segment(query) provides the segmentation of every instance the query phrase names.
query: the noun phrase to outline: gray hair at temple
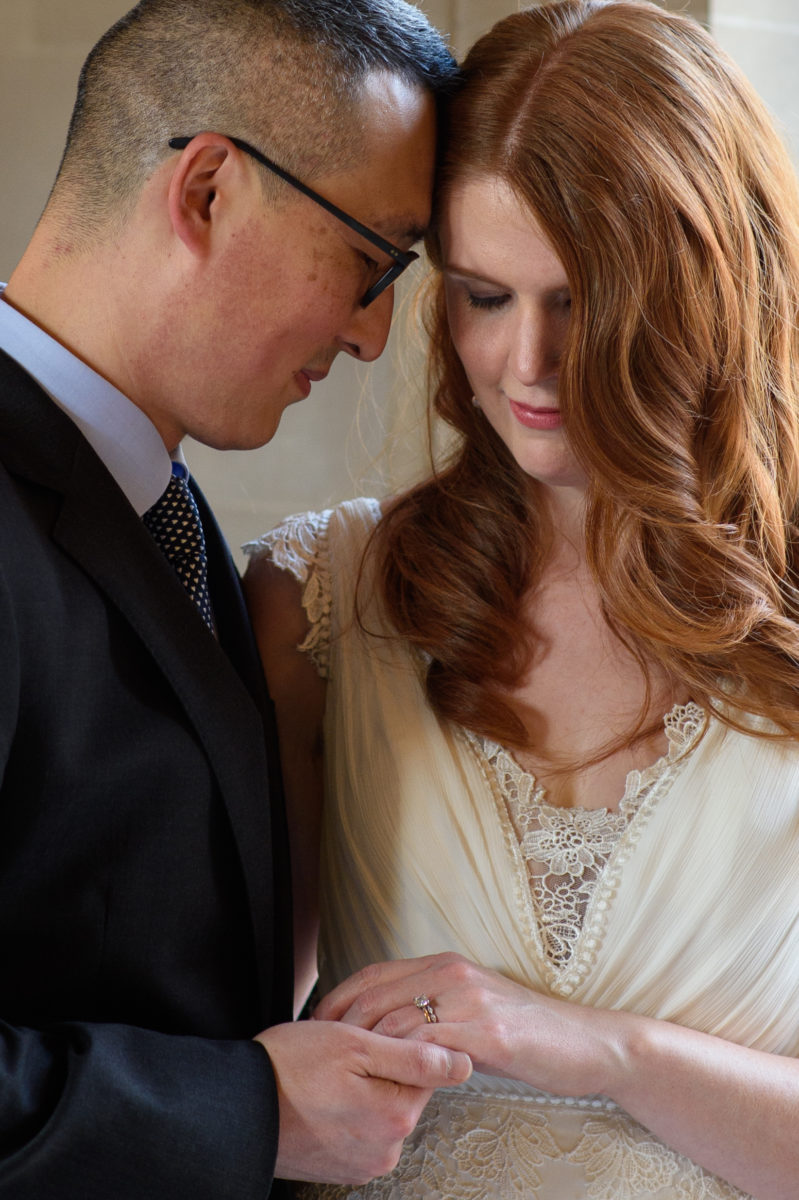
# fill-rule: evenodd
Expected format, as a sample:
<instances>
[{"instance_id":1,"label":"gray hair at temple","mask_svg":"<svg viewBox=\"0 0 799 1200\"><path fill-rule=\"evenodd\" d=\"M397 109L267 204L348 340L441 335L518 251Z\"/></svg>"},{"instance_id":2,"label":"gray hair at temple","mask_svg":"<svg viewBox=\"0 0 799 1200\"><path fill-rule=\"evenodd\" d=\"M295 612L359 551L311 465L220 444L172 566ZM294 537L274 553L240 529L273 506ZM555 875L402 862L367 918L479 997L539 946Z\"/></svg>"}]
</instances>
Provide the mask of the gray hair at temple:
<instances>
[{"instance_id":1,"label":"gray hair at temple","mask_svg":"<svg viewBox=\"0 0 799 1200\"><path fill-rule=\"evenodd\" d=\"M362 81L373 72L386 71L436 95L448 91L458 72L444 40L419 9L403 0L237 0L142 0L99 40L84 63L64 154L51 200L68 214L73 233L91 234L110 221L123 221L146 179L169 152L169 137L211 131L242 137L306 181L356 165L363 150L363 112L360 106ZM264 173L264 188L275 187Z\"/></svg>"}]
</instances>

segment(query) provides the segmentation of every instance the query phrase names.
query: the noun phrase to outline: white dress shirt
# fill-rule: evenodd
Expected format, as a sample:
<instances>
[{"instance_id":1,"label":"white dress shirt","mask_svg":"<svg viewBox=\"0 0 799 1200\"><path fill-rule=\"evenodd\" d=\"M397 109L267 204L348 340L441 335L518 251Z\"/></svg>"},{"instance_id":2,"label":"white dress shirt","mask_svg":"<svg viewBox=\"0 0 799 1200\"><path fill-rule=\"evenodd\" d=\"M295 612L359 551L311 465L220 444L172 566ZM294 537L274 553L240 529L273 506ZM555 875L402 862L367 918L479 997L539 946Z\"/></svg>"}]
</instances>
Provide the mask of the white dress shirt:
<instances>
[{"instance_id":1,"label":"white dress shirt","mask_svg":"<svg viewBox=\"0 0 799 1200\"><path fill-rule=\"evenodd\" d=\"M5 285L0 285L0 347L29 373L79 428L140 517L154 504L168 486L173 463L158 432L148 417L132 401L4 299L2 293ZM187 470L179 448L173 457Z\"/></svg>"}]
</instances>

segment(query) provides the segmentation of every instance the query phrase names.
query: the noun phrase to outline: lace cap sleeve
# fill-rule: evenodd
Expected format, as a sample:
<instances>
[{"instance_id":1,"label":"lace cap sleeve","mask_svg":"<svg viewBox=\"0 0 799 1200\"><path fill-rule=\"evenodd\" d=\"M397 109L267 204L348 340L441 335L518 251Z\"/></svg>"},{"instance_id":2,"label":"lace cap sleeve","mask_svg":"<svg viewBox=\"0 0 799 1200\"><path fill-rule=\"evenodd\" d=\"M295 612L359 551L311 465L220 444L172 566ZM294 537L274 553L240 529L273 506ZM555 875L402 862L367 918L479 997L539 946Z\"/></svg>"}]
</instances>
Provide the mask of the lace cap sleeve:
<instances>
[{"instance_id":1,"label":"lace cap sleeve","mask_svg":"<svg viewBox=\"0 0 799 1200\"><path fill-rule=\"evenodd\" d=\"M310 657L321 677L327 679L329 675L330 628L332 596L328 549L328 527L332 510L289 517L274 529L242 547L244 553L253 558L266 557L278 567L290 573L303 586L302 603L310 625L309 633L298 648Z\"/></svg>"}]
</instances>

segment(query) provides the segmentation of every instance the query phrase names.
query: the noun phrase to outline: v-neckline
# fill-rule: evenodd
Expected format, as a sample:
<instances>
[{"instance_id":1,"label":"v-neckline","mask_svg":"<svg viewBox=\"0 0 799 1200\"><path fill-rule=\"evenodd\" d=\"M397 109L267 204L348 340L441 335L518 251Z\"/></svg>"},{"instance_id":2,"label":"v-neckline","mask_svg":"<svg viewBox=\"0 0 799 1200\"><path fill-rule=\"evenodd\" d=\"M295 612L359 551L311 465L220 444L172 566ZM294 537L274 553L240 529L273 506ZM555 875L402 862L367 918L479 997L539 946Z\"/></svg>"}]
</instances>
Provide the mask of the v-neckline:
<instances>
[{"instance_id":1,"label":"v-neckline","mask_svg":"<svg viewBox=\"0 0 799 1200\"><path fill-rule=\"evenodd\" d=\"M588 976L605 934L608 919L623 867L633 852L645 826L663 796L668 792L707 724L706 712L693 702L675 705L664 717L664 727L669 743L668 750L647 768L631 770L627 775L624 793L618 809L565 808L547 803L545 791L508 751L496 743L465 730L466 741L476 756L492 794L505 836L505 842L514 864L517 900L522 920L551 991L570 997ZM500 779L499 764L507 766L516 786L526 791L528 803L545 813L553 812L562 820L564 814L616 814L626 816L625 825L605 863L599 870L571 953L560 967L547 952L539 904L518 833L511 814L508 795Z\"/></svg>"}]
</instances>

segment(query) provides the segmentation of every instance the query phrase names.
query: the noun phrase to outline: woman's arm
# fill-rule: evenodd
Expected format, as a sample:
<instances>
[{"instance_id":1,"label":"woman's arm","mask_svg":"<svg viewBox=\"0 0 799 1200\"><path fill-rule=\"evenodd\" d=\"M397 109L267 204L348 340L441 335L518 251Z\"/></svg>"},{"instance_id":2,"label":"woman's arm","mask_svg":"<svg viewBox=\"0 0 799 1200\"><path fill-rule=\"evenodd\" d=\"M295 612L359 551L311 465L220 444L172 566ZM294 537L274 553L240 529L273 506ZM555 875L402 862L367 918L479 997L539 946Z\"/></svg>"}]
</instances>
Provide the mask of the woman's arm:
<instances>
[{"instance_id":1,"label":"woman's arm","mask_svg":"<svg viewBox=\"0 0 799 1200\"><path fill-rule=\"evenodd\" d=\"M270 692L275 705L286 799L291 855L295 952L295 1017L301 1010L316 980L317 966L319 845L323 790L322 733L326 686L308 655L297 650L311 628L302 605L302 587L292 575L262 557L251 560L244 579L244 588Z\"/></svg>"},{"instance_id":2,"label":"woman's arm","mask_svg":"<svg viewBox=\"0 0 799 1200\"><path fill-rule=\"evenodd\" d=\"M315 1016L351 1022L395 1036L424 1038L470 1054L477 1071L520 1079L539 1089L559 1095L605 1094L672 1148L760 1200L795 1200L799 1191L799 1061L751 1049L671 1023L621 1011L595 1009L544 996L452 953L369 967L343 983L319 1004ZM439 1022L428 1025L412 999L422 993L432 1000Z\"/></svg>"}]
</instances>

